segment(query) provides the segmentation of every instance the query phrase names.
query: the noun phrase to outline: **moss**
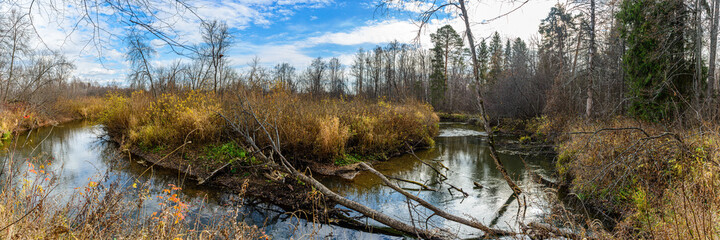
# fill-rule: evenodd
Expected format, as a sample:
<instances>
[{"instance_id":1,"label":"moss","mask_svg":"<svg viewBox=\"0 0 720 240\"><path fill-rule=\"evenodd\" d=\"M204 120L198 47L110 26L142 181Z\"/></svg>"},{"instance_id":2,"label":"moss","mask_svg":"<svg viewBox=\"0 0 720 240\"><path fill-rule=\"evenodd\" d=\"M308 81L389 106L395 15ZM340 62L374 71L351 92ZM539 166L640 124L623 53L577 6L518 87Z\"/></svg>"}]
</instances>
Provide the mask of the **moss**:
<instances>
[{"instance_id":1,"label":"moss","mask_svg":"<svg viewBox=\"0 0 720 240\"><path fill-rule=\"evenodd\" d=\"M346 154L341 157L335 159L334 164L337 166L344 166L356 163L363 162L363 158L357 155L350 154Z\"/></svg>"}]
</instances>

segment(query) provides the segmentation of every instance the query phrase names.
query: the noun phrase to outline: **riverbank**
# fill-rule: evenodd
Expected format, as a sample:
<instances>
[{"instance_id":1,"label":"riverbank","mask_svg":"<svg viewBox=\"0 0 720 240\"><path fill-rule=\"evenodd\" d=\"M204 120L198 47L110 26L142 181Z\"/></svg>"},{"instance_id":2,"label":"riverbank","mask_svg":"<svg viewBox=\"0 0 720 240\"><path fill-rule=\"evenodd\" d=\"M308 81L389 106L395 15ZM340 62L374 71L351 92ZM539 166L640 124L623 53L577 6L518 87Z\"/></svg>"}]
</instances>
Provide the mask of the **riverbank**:
<instances>
[{"instance_id":1,"label":"riverbank","mask_svg":"<svg viewBox=\"0 0 720 240\"><path fill-rule=\"evenodd\" d=\"M79 97L71 99L61 99L51 104L44 106L33 106L29 104L20 102L11 103L7 103L0 105L0 135L3 140L9 140L13 134L27 131L39 128L68 122L83 119L93 118L95 114L102 112L103 99L99 97ZM1 147L3 142L0 142Z\"/></svg>"},{"instance_id":2,"label":"riverbank","mask_svg":"<svg viewBox=\"0 0 720 240\"><path fill-rule=\"evenodd\" d=\"M557 145L558 156L556 166L560 179L561 189L566 189L566 200L578 209L583 209L591 214L590 219L600 218L608 230L598 229L592 234L605 238L636 239L640 238L661 239L693 239L717 236L716 226L720 223L720 197L715 193L720 185L720 166L717 162L720 145L719 127L713 123L689 128L681 127L668 128L667 126L620 117L603 120L550 120L539 130L546 136L553 136L553 140Z\"/></svg>"}]
</instances>

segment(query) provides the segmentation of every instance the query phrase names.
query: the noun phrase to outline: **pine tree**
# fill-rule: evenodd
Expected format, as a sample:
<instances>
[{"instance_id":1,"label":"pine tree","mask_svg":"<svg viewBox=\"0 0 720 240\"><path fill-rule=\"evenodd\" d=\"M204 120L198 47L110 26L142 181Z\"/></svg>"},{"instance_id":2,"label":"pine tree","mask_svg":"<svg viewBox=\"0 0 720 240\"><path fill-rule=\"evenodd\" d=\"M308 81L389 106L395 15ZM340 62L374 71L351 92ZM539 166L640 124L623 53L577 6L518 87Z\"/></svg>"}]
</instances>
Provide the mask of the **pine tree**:
<instances>
[{"instance_id":1,"label":"pine tree","mask_svg":"<svg viewBox=\"0 0 720 240\"><path fill-rule=\"evenodd\" d=\"M480 44L478 48L478 72L483 83L487 83L488 82L489 56L489 49L485 40L486 39L483 39Z\"/></svg>"},{"instance_id":2,"label":"pine tree","mask_svg":"<svg viewBox=\"0 0 720 240\"><path fill-rule=\"evenodd\" d=\"M437 30L437 32L431 35L431 39L434 44L432 65L432 73L430 77L431 85L431 97L433 104L437 105L442 101L448 86L449 64L454 61L463 56L463 43L462 39L450 25L445 25Z\"/></svg>"},{"instance_id":3,"label":"pine tree","mask_svg":"<svg viewBox=\"0 0 720 240\"><path fill-rule=\"evenodd\" d=\"M503 63L503 49L501 39L498 33L499 32L495 32L492 39L490 46L490 69L488 75L488 82L492 84L492 83L496 83L500 76L503 70L502 61Z\"/></svg>"},{"instance_id":4,"label":"pine tree","mask_svg":"<svg viewBox=\"0 0 720 240\"><path fill-rule=\"evenodd\" d=\"M687 42L684 35L685 24L687 11L682 1L676 0L653 1L649 0L624 0L617 17L621 24L621 34L627 44L627 50L623 58L623 62L628 86L628 94L630 99L629 114L646 120L655 121L668 118L678 108L674 107L681 103L680 97L687 94L692 86L693 65L688 62L685 56L685 46Z\"/></svg>"}]
</instances>

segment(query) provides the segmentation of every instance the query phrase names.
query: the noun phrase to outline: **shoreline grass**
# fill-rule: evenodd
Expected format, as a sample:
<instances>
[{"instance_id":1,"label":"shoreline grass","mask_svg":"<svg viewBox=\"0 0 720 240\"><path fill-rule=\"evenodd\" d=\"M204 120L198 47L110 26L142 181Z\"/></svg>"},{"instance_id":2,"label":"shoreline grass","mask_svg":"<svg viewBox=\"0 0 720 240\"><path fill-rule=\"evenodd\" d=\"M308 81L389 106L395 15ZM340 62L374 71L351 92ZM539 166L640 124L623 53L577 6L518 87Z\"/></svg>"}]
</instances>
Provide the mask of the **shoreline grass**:
<instances>
[{"instance_id":1,"label":"shoreline grass","mask_svg":"<svg viewBox=\"0 0 720 240\"><path fill-rule=\"evenodd\" d=\"M104 101L99 97L88 97L90 96L67 99L60 99L53 103L43 107L36 106L26 103L19 102L2 104L0 106L0 138L4 141L9 140L13 133L26 131L42 127L80 119L89 119L96 118L95 115L102 112Z\"/></svg>"}]
</instances>

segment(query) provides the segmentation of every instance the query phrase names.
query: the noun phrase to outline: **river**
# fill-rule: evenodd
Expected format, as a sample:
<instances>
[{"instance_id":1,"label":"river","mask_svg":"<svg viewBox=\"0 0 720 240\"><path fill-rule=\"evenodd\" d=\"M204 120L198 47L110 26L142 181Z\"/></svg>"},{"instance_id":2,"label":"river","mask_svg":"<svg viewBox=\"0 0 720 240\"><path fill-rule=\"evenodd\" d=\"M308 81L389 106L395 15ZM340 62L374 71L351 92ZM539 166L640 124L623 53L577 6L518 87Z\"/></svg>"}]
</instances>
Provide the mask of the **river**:
<instances>
[{"instance_id":1,"label":"river","mask_svg":"<svg viewBox=\"0 0 720 240\"><path fill-rule=\"evenodd\" d=\"M490 157L484 132L470 125L441 123L435 148L416 152L417 156L426 162L439 166L438 162L450 169L441 171L449 178L444 181L439 181L441 177L432 169L411 155L392 158L388 161L375 164L377 170L389 176L420 182L439 191L417 191L418 185L399 182L401 186L429 202L451 213L474 218L487 225L498 228L516 230L519 226L517 219L527 222L543 218L549 211L546 196L541 185L533 181L529 171L545 176L550 176L553 168L551 159L547 157L526 157L524 166L521 156L500 154L501 158L508 172L523 190L527 207L519 210L517 201ZM92 182L119 182L127 184L141 183L149 187L150 194L159 194L171 184L182 187L177 196L190 206L187 221L189 225L195 222L207 223L227 214L236 208L239 198L212 187L196 186L193 180L187 180L175 171L156 169L147 172L141 160L117 155L117 145L107 141L101 127L84 122L76 121L53 127L42 128L18 136L18 140L6 145L3 149L3 159L14 158L34 162L36 166L44 166L58 178L52 193L62 197L73 193ZM397 237L348 229L332 225L315 224L283 214L281 209L265 203L243 204L238 220L263 227L267 233L276 239L301 238L312 235L318 238L357 239L393 239ZM412 208L403 196L382 185L381 180L369 173L360 173L353 181L332 177L320 178L323 183L343 196L400 219L425 219L431 214L419 208ZM464 238L479 237L481 233L474 229L435 217L426 222L430 226L446 228ZM451 184L467 193L467 197L455 190L447 191ZM146 207L150 209L157 206L157 202L148 201ZM483 187L476 187L474 182L479 183ZM372 224L380 224L367 220Z\"/></svg>"}]
</instances>

